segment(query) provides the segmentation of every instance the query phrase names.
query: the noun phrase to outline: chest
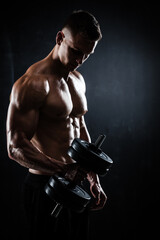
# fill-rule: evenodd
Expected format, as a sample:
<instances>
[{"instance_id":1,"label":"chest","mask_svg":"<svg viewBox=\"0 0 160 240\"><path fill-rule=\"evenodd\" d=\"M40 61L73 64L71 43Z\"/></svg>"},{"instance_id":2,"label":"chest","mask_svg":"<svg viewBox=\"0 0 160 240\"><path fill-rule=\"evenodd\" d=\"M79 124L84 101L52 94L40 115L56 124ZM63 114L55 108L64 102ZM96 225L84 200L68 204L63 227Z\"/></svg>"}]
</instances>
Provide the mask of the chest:
<instances>
[{"instance_id":1,"label":"chest","mask_svg":"<svg viewBox=\"0 0 160 240\"><path fill-rule=\"evenodd\" d=\"M61 117L65 117L70 116L79 117L85 114L87 110L87 104L86 97L81 85L78 80L70 78L67 83L63 80L59 81L54 81L54 85L50 83L50 91L45 103L45 105L43 109L43 112L48 115L48 117L52 118Z\"/></svg>"}]
</instances>

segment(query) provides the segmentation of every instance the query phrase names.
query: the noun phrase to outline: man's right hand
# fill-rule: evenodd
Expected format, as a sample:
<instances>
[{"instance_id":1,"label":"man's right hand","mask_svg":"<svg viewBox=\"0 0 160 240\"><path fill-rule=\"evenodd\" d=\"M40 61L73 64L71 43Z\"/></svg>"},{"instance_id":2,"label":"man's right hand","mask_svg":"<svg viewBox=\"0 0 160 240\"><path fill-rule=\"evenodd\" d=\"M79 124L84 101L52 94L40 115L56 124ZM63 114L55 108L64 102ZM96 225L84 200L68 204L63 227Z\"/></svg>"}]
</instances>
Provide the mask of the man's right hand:
<instances>
[{"instance_id":1,"label":"man's right hand","mask_svg":"<svg viewBox=\"0 0 160 240\"><path fill-rule=\"evenodd\" d=\"M66 165L66 169L65 178L75 183L76 184L78 184L82 182L87 176L87 174L88 172L77 163L71 163L73 164L68 164Z\"/></svg>"}]
</instances>

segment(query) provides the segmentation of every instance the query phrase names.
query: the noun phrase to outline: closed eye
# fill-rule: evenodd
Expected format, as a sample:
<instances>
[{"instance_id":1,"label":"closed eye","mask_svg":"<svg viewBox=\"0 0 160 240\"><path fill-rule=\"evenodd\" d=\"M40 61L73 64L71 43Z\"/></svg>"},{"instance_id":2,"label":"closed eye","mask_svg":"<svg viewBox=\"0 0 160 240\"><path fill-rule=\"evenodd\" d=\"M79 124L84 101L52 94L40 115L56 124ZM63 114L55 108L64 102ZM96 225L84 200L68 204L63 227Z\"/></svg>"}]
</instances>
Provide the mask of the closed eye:
<instances>
[{"instance_id":1,"label":"closed eye","mask_svg":"<svg viewBox=\"0 0 160 240\"><path fill-rule=\"evenodd\" d=\"M79 55L84 54L79 50L77 50L73 48L71 48L71 50L74 54Z\"/></svg>"},{"instance_id":2,"label":"closed eye","mask_svg":"<svg viewBox=\"0 0 160 240\"><path fill-rule=\"evenodd\" d=\"M70 48L73 54L74 54L79 57L83 57L84 60L88 58L90 55L91 54L85 54L80 50L74 48Z\"/></svg>"}]
</instances>

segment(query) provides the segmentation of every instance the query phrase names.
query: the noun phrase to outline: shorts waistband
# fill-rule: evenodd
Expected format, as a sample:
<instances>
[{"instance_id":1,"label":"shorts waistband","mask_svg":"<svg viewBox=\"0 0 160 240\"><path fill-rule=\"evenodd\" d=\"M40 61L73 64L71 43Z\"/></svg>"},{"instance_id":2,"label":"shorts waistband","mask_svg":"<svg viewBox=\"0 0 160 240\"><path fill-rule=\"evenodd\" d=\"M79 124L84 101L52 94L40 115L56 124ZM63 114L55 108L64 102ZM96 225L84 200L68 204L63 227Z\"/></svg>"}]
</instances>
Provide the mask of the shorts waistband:
<instances>
[{"instance_id":1,"label":"shorts waistband","mask_svg":"<svg viewBox=\"0 0 160 240\"><path fill-rule=\"evenodd\" d=\"M24 183L27 184L35 185L35 186L39 185L43 185L47 183L49 180L51 176L49 175L44 175L34 174L30 172L28 172L25 179Z\"/></svg>"}]
</instances>

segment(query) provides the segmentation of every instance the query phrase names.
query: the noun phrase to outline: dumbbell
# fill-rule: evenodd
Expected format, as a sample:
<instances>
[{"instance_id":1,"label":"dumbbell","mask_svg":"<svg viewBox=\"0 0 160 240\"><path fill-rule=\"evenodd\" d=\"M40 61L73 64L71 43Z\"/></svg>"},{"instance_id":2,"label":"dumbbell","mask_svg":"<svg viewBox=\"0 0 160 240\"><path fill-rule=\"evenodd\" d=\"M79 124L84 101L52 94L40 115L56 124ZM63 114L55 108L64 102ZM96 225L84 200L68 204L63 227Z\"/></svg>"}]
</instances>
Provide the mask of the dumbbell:
<instances>
[{"instance_id":1,"label":"dumbbell","mask_svg":"<svg viewBox=\"0 0 160 240\"><path fill-rule=\"evenodd\" d=\"M64 206L65 207L71 209L76 212L83 212L91 200L91 196L80 186L76 184L72 181L67 180L65 177L54 175L49 180L45 187L45 191L48 196L56 203L56 205L51 214L52 216L57 217ZM90 143L86 141L79 138L75 138L72 143L68 150L68 155L78 163L81 167L85 169L89 172L92 171L100 176L104 176L107 172L111 166L113 162L111 158L103 152L101 148L100 148L106 137L105 135L100 135L94 143Z\"/></svg>"}]
</instances>

